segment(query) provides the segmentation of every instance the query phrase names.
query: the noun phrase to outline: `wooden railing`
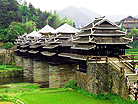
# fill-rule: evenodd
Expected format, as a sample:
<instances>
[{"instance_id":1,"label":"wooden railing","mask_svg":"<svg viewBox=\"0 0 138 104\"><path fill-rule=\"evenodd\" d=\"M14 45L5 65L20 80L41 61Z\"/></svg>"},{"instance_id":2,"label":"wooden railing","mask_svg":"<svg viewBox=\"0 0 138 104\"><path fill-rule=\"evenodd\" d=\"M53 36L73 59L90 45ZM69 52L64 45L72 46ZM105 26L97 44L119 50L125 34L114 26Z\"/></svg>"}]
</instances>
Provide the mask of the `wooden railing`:
<instances>
[{"instance_id":1,"label":"wooden railing","mask_svg":"<svg viewBox=\"0 0 138 104\"><path fill-rule=\"evenodd\" d=\"M134 58L130 58L130 56L125 56L124 58L124 54L123 56L119 56L119 61L120 61L133 72L135 72L135 66L131 64L131 63L126 60L127 59L131 59L132 61L133 63L134 60ZM132 60L132 59L133 59L133 60Z\"/></svg>"},{"instance_id":2,"label":"wooden railing","mask_svg":"<svg viewBox=\"0 0 138 104\"><path fill-rule=\"evenodd\" d=\"M138 55L123 55L119 56L121 62L133 72L135 72L135 65L134 64L135 60L138 60ZM138 96L138 91L135 91L133 87L130 87L130 83L127 75L126 78L126 84L128 88L129 92L129 94L131 94L135 99L136 101L138 97L137 94ZM129 62L128 63L128 61L129 61ZM130 62L131 62L131 63L130 64Z\"/></svg>"},{"instance_id":3,"label":"wooden railing","mask_svg":"<svg viewBox=\"0 0 138 104\"><path fill-rule=\"evenodd\" d=\"M133 91L135 90L130 86L130 83L128 77L126 73L126 69L123 68L116 63L108 57L106 56L87 56L87 61L95 61L97 63L99 61L104 61L109 64L113 66L117 71L122 73L125 78L126 82L126 86L128 87L129 93L129 94L133 94L132 95L135 99L136 101L138 97L137 98L138 92ZM118 61L121 61L124 65L125 63L125 67L126 65L130 70L134 71L134 65L133 65L126 61L128 60L125 59L131 60L129 59L134 60L135 60L134 56L129 56L131 55L125 56L126 55L122 56L119 56L120 60Z\"/></svg>"},{"instance_id":4,"label":"wooden railing","mask_svg":"<svg viewBox=\"0 0 138 104\"><path fill-rule=\"evenodd\" d=\"M138 55L121 55L121 57L127 60L138 60Z\"/></svg>"},{"instance_id":5,"label":"wooden railing","mask_svg":"<svg viewBox=\"0 0 138 104\"><path fill-rule=\"evenodd\" d=\"M103 61L115 67L115 69L118 69L116 70L122 73L124 73L124 69L112 60L107 56L87 56L87 61L95 61L96 64L98 61L102 62Z\"/></svg>"}]
</instances>

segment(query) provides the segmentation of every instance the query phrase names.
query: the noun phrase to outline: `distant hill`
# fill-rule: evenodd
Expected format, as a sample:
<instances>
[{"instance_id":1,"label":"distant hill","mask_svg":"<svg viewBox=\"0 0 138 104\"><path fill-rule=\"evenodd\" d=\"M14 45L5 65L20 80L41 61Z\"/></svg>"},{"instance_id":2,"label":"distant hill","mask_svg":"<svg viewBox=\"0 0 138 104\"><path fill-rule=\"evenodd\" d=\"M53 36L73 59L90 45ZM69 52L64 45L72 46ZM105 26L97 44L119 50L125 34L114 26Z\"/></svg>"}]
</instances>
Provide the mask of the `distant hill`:
<instances>
[{"instance_id":1,"label":"distant hill","mask_svg":"<svg viewBox=\"0 0 138 104\"><path fill-rule=\"evenodd\" d=\"M82 26L83 26L94 20L95 17L99 17L101 15L99 14L98 14L93 11L91 11L91 10L84 7L78 8L73 6L69 6L71 7L68 7L62 10L58 11L59 12L59 16L63 18L64 16L65 18L65 14L66 15L68 19L73 19L74 23L75 22L77 27ZM121 20L127 16L124 15L110 15L105 17L107 17L107 18L114 22L117 22Z\"/></svg>"},{"instance_id":2,"label":"distant hill","mask_svg":"<svg viewBox=\"0 0 138 104\"><path fill-rule=\"evenodd\" d=\"M125 18L127 16L123 15L111 15L107 16L107 18L114 22L117 22Z\"/></svg>"},{"instance_id":3,"label":"distant hill","mask_svg":"<svg viewBox=\"0 0 138 104\"><path fill-rule=\"evenodd\" d=\"M93 18L100 16L100 15L88 9L83 7L79 8L73 7L75 6L72 6L68 7L64 9L59 11L60 18L61 17L65 17L65 15L66 15L68 19L74 19L72 20L76 23L76 27L79 27L80 25L83 26L87 24L93 20L95 19Z\"/></svg>"}]
</instances>

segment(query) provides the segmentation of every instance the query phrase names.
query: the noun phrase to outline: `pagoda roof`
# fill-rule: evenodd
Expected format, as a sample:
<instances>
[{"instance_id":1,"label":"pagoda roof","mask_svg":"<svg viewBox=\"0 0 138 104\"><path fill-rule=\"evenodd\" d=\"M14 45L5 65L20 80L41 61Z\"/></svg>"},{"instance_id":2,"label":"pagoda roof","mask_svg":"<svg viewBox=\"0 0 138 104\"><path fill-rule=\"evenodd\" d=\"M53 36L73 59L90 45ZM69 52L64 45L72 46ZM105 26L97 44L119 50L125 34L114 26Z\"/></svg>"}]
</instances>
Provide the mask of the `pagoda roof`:
<instances>
[{"instance_id":1,"label":"pagoda roof","mask_svg":"<svg viewBox=\"0 0 138 104\"><path fill-rule=\"evenodd\" d=\"M75 42L74 44L71 38L69 38L69 39L61 43L60 46L71 46L75 45Z\"/></svg>"},{"instance_id":2,"label":"pagoda roof","mask_svg":"<svg viewBox=\"0 0 138 104\"><path fill-rule=\"evenodd\" d=\"M86 55L82 55L69 53L61 53L57 55L61 57L66 57L77 60L81 60L86 61L87 57Z\"/></svg>"},{"instance_id":3,"label":"pagoda roof","mask_svg":"<svg viewBox=\"0 0 138 104\"><path fill-rule=\"evenodd\" d=\"M62 25L56 29L53 33L74 33L74 34L78 32L79 32L79 30L67 24L64 24Z\"/></svg>"},{"instance_id":4,"label":"pagoda roof","mask_svg":"<svg viewBox=\"0 0 138 104\"><path fill-rule=\"evenodd\" d=\"M28 47L30 45L21 45L23 46L19 46L22 48Z\"/></svg>"},{"instance_id":5,"label":"pagoda roof","mask_svg":"<svg viewBox=\"0 0 138 104\"><path fill-rule=\"evenodd\" d=\"M116 24L108 19L104 17L99 17L101 18L95 18L95 20L89 23L85 26L82 28L80 29L85 30L86 30L94 28L105 29L119 29L120 27ZM105 24L103 25L104 22L107 22L108 24L109 25ZM101 24L102 24L102 25L101 26Z\"/></svg>"},{"instance_id":6,"label":"pagoda roof","mask_svg":"<svg viewBox=\"0 0 138 104\"><path fill-rule=\"evenodd\" d=\"M121 37L95 37L94 40L96 43L97 44L128 44L129 41L128 40Z\"/></svg>"},{"instance_id":7,"label":"pagoda roof","mask_svg":"<svg viewBox=\"0 0 138 104\"><path fill-rule=\"evenodd\" d=\"M125 36L126 34L127 33L119 30L101 30L97 29L99 30L94 30L94 31L92 35L101 36Z\"/></svg>"},{"instance_id":8,"label":"pagoda roof","mask_svg":"<svg viewBox=\"0 0 138 104\"><path fill-rule=\"evenodd\" d=\"M125 18L120 21L131 20L138 20L138 19L131 16L129 16Z\"/></svg>"},{"instance_id":9,"label":"pagoda roof","mask_svg":"<svg viewBox=\"0 0 138 104\"><path fill-rule=\"evenodd\" d=\"M56 43L60 44L68 39L69 38L60 38L56 37L58 38L54 38L47 42L50 43Z\"/></svg>"},{"instance_id":10,"label":"pagoda roof","mask_svg":"<svg viewBox=\"0 0 138 104\"><path fill-rule=\"evenodd\" d=\"M53 28L48 25L44 26L41 30L37 31L40 33L52 33L54 30L54 28Z\"/></svg>"},{"instance_id":11,"label":"pagoda roof","mask_svg":"<svg viewBox=\"0 0 138 104\"><path fill-rule=\"evenodd\" d=\"M50 45L52 44L45 46L42 48L47 49L53 49L59 46L60 45L55 44L57 45Z\"/></svg>"},{"instance_id":12,"label":"pagoda roof","mask_svg":"<svg viewBox=\"0 0 138 104\"><path fill-rule=\"evenodd\" d=\"M14 52L17 52L21 49L15 49Z\"/></svg>"},{"instance_id":13,"label":"pagoda roof","mask_svg":"<svg viewBox=\"0 0 138 104\"><path fill-rule=\"evenodd\" d=\"M39 52L40 51L38 51L31 50L27 52L34 54L35 54Z\"/></svg>"},{"instance_id":14,"label":"pagoda roof","mask_svg":"<svg viewBox=\"0 0 138 104\"><path fill-rule=\"evenodd\" d=\"M21 50L18 51L22 52L27 52L27 50L21 49Z\"/></svg>"},{"instance_id":15,"label":"pagoda roof","mask_svg":"<svg viewBox=\"0 0 138 104\"><path fill-rule=\"evenodd\" d=\"M87 44L82 45L78 44L79 45L74 45L74 46L70 48L72 49L76 49L85 50L89 50L96 47L96 45L85 45Z\"/></svg>"},{"instance_id":16,"label":"pagoda roof","mask_svg":"<svg viewBox=\"0 0 138 104\"><path fill-rule=\"evenodd\" d=\"M42 45L31 45L30 48L37 48L41 46Z\"/></svg>"},{"instance_id":17,"label":"pagoda roof","mask_svg":"<svg viewBox=\"0 0 138 104\"><path fill-rule=\"evenodd\" d=\"M29 34L25 36L27 37L41 37L43 35L41 34L37 31L34 31Z\"/></svg>"},{"instance_id":18,"label":"pagoda roof","mask_svg":"<svg viewBox=\"0 0 138 104\"><path fill-rule=\"evenodd\" d=\"M91 31L83 31L77 34L75 35L78 36L90 36L91 35Z\"/></svg>"},{"instance_id":19,"label":"pagoda roof","mask_svg":"<svg viewBox=\"0 0 138 104\"><path fill-rule=\"evenodd\" d=\"M46 51L42 51L41 54L45 56L52 56L56 54L56 53Z\"/></svg>"},{"instance_id":20,"label":"pagoda roof","mask_svg":"<svg viewBox=\"0 0 138 104\"><path fill-rule=\"evenodd\" d=\"M59 38L70 38L71 36L71 35L75 36L72 34L60 34L56 37Z\"/></svg>"},{"instance_id":21,"label":"pagoda roof","mask_svg":"<svg viewBox=\"0 0 138 104\"><path fill-rule=\"evenodd\" d=\"M85 37L80 37L77 39L72 41L75 43L95 43L93 40L93 36L91 39L89 35L89 37L87 36Z\"/></svg>"}]
</instances>

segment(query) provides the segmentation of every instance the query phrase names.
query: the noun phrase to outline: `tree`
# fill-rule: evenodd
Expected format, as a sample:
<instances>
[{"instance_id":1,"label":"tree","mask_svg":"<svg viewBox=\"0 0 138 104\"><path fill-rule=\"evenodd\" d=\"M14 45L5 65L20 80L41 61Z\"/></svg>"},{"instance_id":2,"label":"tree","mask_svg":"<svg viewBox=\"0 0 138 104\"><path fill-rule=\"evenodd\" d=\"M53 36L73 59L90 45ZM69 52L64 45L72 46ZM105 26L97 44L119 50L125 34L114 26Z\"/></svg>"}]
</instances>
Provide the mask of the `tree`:
<instances>
[{"instance_id":1,"label":"tree","mask_svg":"<svg viewBox=\"0 0 138 104\"><path fill-rule=\"evenodd\" d=\"M8 43L4 43L4 48L7 50L13 47L14 46L12 42L6 42Z\"/></svg>"},{"instance_id":2,"label":"tree","mask_svg":"<svg viewBox=\"0 0 138 104\"><path fill-rule=\"evenodd\" d=\"M132 48L134 48L138 47L138 40L137 42L138 34L138 28L137 30L134 26L133 30L132 28L129 34L128 32L128 35L125 37L131 38L133 35L133 42L131 43L128 44L134 47Z\"/></svg>"},{"instance_id":3,"label":"tree","mask_svg":"<svg viewBox=\"0 0 138 104\"><path fill-rule=\"evenodd\" d=\"M26 33L31 33L34 29L34 25L35 25L33 21L28 21L30 22L25 22L27 23L23 24L23 28Z\"/></svg>"},{"instance_id":4,"label":"tree","mask_svg":"<svg viewBox=\"0 0 138 104\"><path fill-rule=\"evenodd\" d=\"M9 25L9 29L6 35L8 40L8 41L13 42L14 42L17 37L25 33L25 32L21 26L21 23L12 22L10 26Z\"/></svg>"},{"instance_id":5,"label":"tree","mask_svg":"<svg viewBox=\"0 0 138 104\"><path fill-rule=\"evenodd\" d=\"M138 29L137 29L134 27L135 28L131 29L130 33L128 33L127 37L132 37L133 36L135 40L137 36L138 38Z\"/></svg>"}]
</instances>

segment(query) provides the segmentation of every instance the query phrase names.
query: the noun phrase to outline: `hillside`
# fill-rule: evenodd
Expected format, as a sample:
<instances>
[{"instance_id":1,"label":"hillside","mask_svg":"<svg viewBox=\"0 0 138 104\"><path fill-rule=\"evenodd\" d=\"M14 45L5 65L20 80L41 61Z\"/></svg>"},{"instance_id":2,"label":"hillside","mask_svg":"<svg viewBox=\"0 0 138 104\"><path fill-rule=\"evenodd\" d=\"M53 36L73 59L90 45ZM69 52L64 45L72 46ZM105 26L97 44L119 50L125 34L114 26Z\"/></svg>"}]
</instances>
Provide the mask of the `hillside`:
<instances>
[{"instance_id":1,"label":"hillside","mask_svg":"<svg viewBox=\"0 0 138 104\"><path fill-rule=\"evenodd\" d=\"M65 15L66 15L68 19L74 19L72 20L76 23L76 27L79 27L80 25L83 26L92 21L93 20L95 19L93 18L100 16L100 15L88 9L83 7L79 8L73 7L75 6L72 6L68 7L64 9L59 11L60 18L61 17L65 17Z\"/></svg>"},{"instance_id":2,"label":"hillside","mask_svg":"<svg viewBox=\"0 0 138 104\"><path fill-rule=\"evenodd\" d=\"M117 22L125 18L127 16L123 15L111 15L107 16L107 18L114 22Z\"/></svg>"}]
</instances>

